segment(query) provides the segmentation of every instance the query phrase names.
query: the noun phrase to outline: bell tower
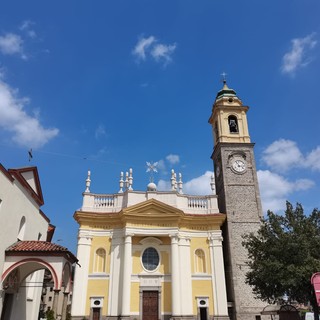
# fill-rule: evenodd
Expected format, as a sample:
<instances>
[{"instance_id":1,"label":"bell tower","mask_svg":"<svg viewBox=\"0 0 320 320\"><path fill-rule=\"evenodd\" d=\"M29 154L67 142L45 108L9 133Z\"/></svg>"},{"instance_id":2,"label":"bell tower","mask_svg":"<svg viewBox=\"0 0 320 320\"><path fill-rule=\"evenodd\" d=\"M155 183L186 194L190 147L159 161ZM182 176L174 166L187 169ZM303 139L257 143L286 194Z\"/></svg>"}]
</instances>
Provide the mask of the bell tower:
<instances>
[{"instance_id":1,"label":"bell tower","mask_svg":"<svg viewBox=\"0 0 320 320\"><path fill-rule=\"evenodd\" d=\"M253 320L260 319L260 313L265 305L262 301L255 299L251 288L245 282L245 276L248 269L246 264L247 258L246 250L242 245L243 235L258 230L262 213L260 196L253 150L254 146L250 139L247 118L249 107L244 105L234 90L229 88L224 80L222 89L218 92L212 108L212 113L209 119L212 128L214 140L214 149L211 157L214 163L216 190L220 212L227 213L227 218L223 228L224 244L224 256L228 299L229 315L231 320Z\"/></svg>"}]
</instances>

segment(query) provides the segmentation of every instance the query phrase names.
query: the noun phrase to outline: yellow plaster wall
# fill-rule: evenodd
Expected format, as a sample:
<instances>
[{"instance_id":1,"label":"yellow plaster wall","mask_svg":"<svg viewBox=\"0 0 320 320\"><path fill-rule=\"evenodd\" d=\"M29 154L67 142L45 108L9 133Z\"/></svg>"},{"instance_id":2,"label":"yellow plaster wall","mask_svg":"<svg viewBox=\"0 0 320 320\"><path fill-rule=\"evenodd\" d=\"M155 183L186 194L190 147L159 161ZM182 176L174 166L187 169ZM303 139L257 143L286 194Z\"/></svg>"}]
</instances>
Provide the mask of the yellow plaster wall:
<instances>
[{"instance_id":1,"label":"yellow plaster wall","mask_svg":"<svg viewBox=\"0 0 320 320\"><path fill-rule=\"evenodd\" d=\"M196 280L192 281L192 291L194 299L193 300L193 313L197 315L197 302L196 297L199 296L204 296L209 297L209 314L213 315L213 307L212 288L212 282L209 280Z\"/></svg>"},{"instance_id":2,"label":"yellow plaster wall","mask_svg":"<svg viewBox=\"0 0 320 320\"><path fill-rule=\"evenodd\" d=\"M106 273L110 273L110 264L111 244L111 238L106 236L103 236L99 237L95 236L92 240L90 256L89 270L89 274L93 272L94 260L95 253L97 249L102 248L106 250Z\"/></svg>"},{"instance_id":3,"label":"yellow plaster wall","mask_svg":"<svg viewBox=\"0 0 320 320\"><path fill-rule=\"evenodd\" d=\"M139 245L141 240L146 237L138 236L134 236L132 239L132 245Z\"/></svg>"},{"instance_id":4,"label":"yellow plaster wall","mask_svg":"<svg viewBox=\"0 0 320 320\"><path fill-rule=\"evenodd\" d=\"M159 268L159 272L163 273L164 274L169 274L170 272L170 265L169 254L170 253L162 251L164 252L161 252L161 259L160 263L161 263Z\"/></svg>"},{"instance_id":5,"label":"yellow plaster wall","mask_svg":"<svg viewBox=\"0 0 320 320\"><path fill-rule=\"evenodd\" d=\"M211 274L211 264L209 246L208 239L206 238L192 238L191 240L190 247L191 253L190 251L191 263L191 271L193 275L195 272L195 250L200 249L202 249L203 250L205 254L206 264L206 269L208 274Z\"/></svg>"},{"instance_id":6,"label":"yellow plaster wall","mask_svg":"<svg viewBox=\"0 0 320 320\"><path fill-rule=\"evenodd\" d=\"M142 272L143 270L142 266L140 261L142 252L140 250L138 251L134 251L132 257L132 273L134 274L138 274Z\"/></svg>"},{"instance_id":7,"label":"yellow plaster wall","mask_svg":"<svg viewBox=\"0 0 320 320\"><path fill-rule=\"evenodd\" d=\"M104 299L102 311L102 314L106 314L108 309L108 303L107 294L109 291L109 280L97 280L91 279L93 280L88 280L87 297L86 310L86 314L90 314L90 297L95 296L103 297Z\"/></svg>"},{"instance_id":8,"label":"yellow plaster wall","mask_svg":"<svg viewBox=\"0 0 320 320\"><path fill-rule=\"evenodd\" d=\"M148 237L144 236L134 236L132 239L132 245L139 245L141 240ZM168 237L154 237L156 238L160 240L161 240L163 245L170 245L171 243L171 239Z\"/></svg>"},{"instance_id":9,"label":"yellow plaster wall","mask_svg":"<svg viewBox=\"0 0 320 320\"><path fill-rule=\"evenodd\" d=\"M162 241L162 245L170 245L171 243L171 239L168 237L157 237Z\"/></svg>"},{"instance_id":10,"label":"yellow plaster wall","mask_svg":"<svg viewBox=\"0 0 320 320\"><path fill-rule=\"evenodd\" d=\"M162 284L162 288L161 305L161 312L165 312L170 313L172 312L172 308L171 301L172 303L171 287L171 283L169 282L163 282Z\"/></svg>"},{"instance_id":11,"label":"yellow plaster wall","mask_svg":"<svg viewBox=\"0 0 320 320\"><path fill-rule=\"evenodd\" d=\"M140 284L137 282L131 282L131 292L130 307L130 311L133 312L139 312L139 299L140 301L139 286Z\"/></svg>"}]
</instances>

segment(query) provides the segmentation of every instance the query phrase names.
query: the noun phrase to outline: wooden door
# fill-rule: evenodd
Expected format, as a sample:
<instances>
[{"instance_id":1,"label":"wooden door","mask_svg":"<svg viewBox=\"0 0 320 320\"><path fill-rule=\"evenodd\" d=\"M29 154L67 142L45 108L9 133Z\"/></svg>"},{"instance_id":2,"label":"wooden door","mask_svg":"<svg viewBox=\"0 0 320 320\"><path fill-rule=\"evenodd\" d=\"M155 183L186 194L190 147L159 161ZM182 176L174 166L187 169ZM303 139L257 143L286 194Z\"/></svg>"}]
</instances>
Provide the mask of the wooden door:
<instances>
[{"instance_id":1,"label":"wooden door","mask_svg":"<svg viewBox=\"0 0 320 320\"><path fill-rule=\"evenodd\" d=\"M158 291L143 291L143 311L142 320L158 320L159 315L158 296Z\"/></svg>"},{"instance_id":2,"label":"wooden door","mask_svg":"<svg viewBox=\"0 0 320 320\"><path fill-rule=\"evenodd\" d=\"M100 308L93 308L92 320L100 320Z\"/></svg>"},{"instance_id":3,"label":"wooden door","mask_svg":"<svg viewBox=\"0 0 320 320\"><path fill-rule=\"evenodd\" d=\"M200 320L207 320L207 307L200 307Z\"/></svg>"}]
</instances>

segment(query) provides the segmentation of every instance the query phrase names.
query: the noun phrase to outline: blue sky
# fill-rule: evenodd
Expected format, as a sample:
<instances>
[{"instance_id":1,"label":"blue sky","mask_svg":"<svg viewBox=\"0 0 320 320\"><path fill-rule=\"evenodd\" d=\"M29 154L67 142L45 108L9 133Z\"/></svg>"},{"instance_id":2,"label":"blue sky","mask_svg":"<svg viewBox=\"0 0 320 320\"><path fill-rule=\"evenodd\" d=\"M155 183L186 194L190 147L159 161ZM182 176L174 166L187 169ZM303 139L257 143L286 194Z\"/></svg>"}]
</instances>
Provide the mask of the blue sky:
<instances>
[{"instance_id":1,"label":"blue sky","mask_svg":"<svg viewBox=\"0 0 320 320\"><path fill-rule=\"evenodd\" d=\"M72 218L74 211L81 206L87 171L91 170L91 192L114 193L118 191L120 172L133 168L134 190L145 190L149 179L146 170L146 161L158 161L160 165L154 181L163 189L169 181L171 168L182 173L185 193L210 193L209 181L213 166L210 158L213 147L213 140L208 120L217 91L222 88L221 73L226 71L228 84L249 108L248 117L251 140L256 143L255 154L264 209L281 210L285 208L285 200L302 203L307 212L320 205L320 153L319 130L320 36L318 13L320 6L319 0L248 1L187 0L179 1L42 1L11 1L1 3L0 18L0 161L6 168L34 165L38 167L45 200L43 209L57 228L54 240L74 251L76 247L77 224ZM32 147L33 159L28 162L28 151Z\"/></svg>"}]
</instances>

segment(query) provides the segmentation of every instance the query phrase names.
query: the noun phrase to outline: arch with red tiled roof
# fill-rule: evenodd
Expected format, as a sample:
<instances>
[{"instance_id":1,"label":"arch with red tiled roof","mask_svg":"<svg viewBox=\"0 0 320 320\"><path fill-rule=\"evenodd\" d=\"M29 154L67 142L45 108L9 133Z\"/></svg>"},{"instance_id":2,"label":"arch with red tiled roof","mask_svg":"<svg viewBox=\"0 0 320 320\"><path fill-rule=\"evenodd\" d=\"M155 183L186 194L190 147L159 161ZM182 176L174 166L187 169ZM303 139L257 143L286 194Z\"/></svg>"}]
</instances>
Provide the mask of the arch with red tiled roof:
<instances>
[{"instance_id":1,"label":"arch with red tiled roof","mask_svg":"<svg viewBox=\"0 0 320 320\"><path fill-rule=\"evenodd\" d=\"M72 264L78 262L78 259L66 248L56 244L44 241L19 241L6 249L5 256L6 256L3 273L1 277L1 283L3 284L6 279L10 274L10 273L18 268L21 275L21 279L25 279L29 275L36 271L43 269L48 269L52 275L54 284L54 290L61 290L62 284L64 287L64 291L67 292L70 290L71 282L71 276Z\"/></svg>"}]
</instances>

